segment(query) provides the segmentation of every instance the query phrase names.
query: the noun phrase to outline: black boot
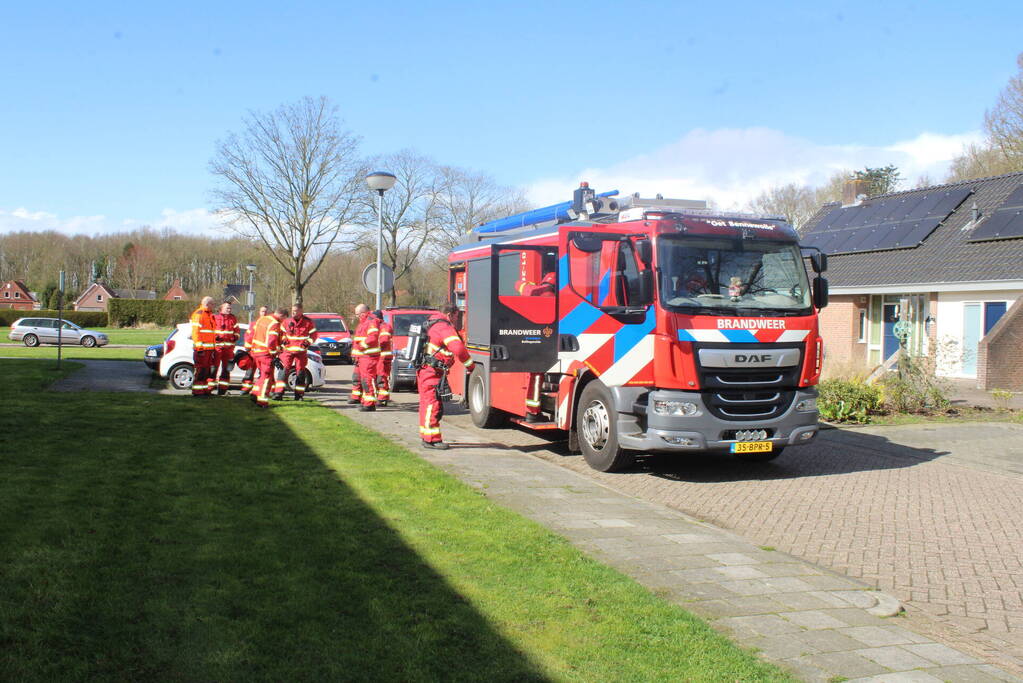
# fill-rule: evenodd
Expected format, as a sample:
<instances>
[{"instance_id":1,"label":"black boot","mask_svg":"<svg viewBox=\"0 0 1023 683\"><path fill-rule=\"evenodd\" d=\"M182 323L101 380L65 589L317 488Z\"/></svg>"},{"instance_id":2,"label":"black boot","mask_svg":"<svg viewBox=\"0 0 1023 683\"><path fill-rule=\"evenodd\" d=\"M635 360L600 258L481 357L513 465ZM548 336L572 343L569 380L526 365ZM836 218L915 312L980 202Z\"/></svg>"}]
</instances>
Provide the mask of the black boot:
<instances>
[{"instance_id":1,"label":"black boot","mask_svg":"<svg viewBox=\"0 0 1023 683\"><path fill-rule=\"evenodd\" d=\"M543 421L541 414L537 413L527 413L524 420L528 423L538 423Z\"/></svg>"},{"instance_id":2,"label":"black boot","mask_svg":"<svg viewBox=\"0 0 1023 683\"><path fill-rule=\"evenodd\" d=\"M428 442L423 440L421 445L425 448L441 450L445 450L449 449L449 445L443 441L433 442Z\"/></svg>"}]
</instances>

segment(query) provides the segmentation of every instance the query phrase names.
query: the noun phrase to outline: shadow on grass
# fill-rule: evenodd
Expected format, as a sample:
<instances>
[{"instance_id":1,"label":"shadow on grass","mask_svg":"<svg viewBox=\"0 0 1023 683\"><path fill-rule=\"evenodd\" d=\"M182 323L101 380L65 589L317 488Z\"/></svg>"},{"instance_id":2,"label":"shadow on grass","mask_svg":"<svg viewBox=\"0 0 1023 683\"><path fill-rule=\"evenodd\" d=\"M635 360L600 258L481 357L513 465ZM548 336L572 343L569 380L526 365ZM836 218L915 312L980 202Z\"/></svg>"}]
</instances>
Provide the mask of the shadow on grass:
<instances>
[{"instance_id":1,"label":"shadow on grass","mask_svg":"<svg viewBox=\"0 0 1023 683\"><path fill-rule=\"evenodd\" d=\"M428 565L273 413L259 413L242 398L205 401L147 395L37 393L4 398L7 410L0 411L0 433L20 435L0 442L0 672L7 679L396 680L533 680L545 678L536 664L502 637L484 617Z\"/></svg>"}]
</instances>

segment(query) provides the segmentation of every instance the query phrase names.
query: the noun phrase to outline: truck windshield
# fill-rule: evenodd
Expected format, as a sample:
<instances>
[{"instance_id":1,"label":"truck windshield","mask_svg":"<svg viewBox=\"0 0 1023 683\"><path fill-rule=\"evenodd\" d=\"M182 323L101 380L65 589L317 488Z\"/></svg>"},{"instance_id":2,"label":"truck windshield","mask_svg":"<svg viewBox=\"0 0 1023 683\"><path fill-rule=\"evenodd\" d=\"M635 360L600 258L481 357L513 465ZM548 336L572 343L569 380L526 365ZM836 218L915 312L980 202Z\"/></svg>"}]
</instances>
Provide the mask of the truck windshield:
<instances>
[{"instance_id":1,"label":"truck windshield","mask_svg":"<svg viewBox=\"0 0 1023 683\"><path fill-rule=\"evenodd\" d=\"M664 236L659 240L658 255L661 301L666 308L692 313L710 312L740 315L802 315L810 312L810 294L806 273L797 245L784 242L678 236Z\"/></svg>"}]
</instances>

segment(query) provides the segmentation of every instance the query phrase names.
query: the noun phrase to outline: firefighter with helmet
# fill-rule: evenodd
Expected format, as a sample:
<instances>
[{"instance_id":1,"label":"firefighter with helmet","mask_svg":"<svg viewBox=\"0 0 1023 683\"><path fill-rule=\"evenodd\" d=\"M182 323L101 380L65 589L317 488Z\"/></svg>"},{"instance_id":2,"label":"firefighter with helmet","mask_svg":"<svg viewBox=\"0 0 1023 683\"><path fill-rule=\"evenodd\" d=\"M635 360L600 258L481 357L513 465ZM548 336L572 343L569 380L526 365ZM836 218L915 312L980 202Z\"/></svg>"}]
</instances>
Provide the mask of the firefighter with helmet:
<instances>
[{"instance_id":1,"label":"firefighter with helmet","mask_svg":"<svg viewBox=\"0 0 1023 683\"><path fill-rule=\"evenodd\" d=\"M378 359L380 355L379 338L379 328L380 320L371 313L367 305L359 304L355 310L358 319L358 323L353 337L352 354L356 361L356 369L360 405L360 411L375 411L377 401L375 384ZM353 386L352 398L356 397L356 390ZM357 380L353 375L353 383Z\"/></svg>"},{"instance_id":2,"label":"firefighter with helmet","mask_svg":"<svg viewBox=\"0 0 1023 683\"><path fill-rule=\"evenodd\" d=\"M474 363L455 327L460 310L452 305L447 305L439 312L432 315L424 324L426 335L426 344L423 350L423 362L417 373L417 380L419 395L420 434L424 447L443 450L448 448L441 435L440 422L443 415L443 403L440 396L441 383L447 371L456 361L464 364L470 371Z\"/></svg>"},{"instance_id":3,"label":"firefighter with helmet","mask_svg":"<svg viewBox=\"0 0 1023 683\"><path fill-rule=\"evenodd\" d=\"M273 368L281 348L280 339L280 322L287 313L285 309L279 308L272 313L261 317L254 324L254 331L252 337L252 357L259 372L252 395L253 399L259 407L268 409L273 380Z\"/></svg>"},{"instance_id":4,"label":"firefighter with helmet","mask_svg":"<svg viewBox=\"0 0 1023 683\"><path fill-rule=\"evenodd\" d=\"M377 310L372 313L379 321L379 340L380 354L376 370L376 377L377 403L381 406L387 406L390 398L390 376L393 363L393 348L392 344L393 326L387 322L381 311Z\"/></svg>"},{"instance_id":5,"label":"firefighter with helmet","mask_svg":"<svg viewBox=\"0 0 1023 683\"><path fill-rule=\"evenodd\" d=\"M302 304L292 305L291 316L281 324L282 345L283 349L279 357L280 361L277 372L277 377L274 388L274 399L282 399L286 386L286 378L293 367L295 371L294 401L303 401L308 382L309 374L306 369L308 362L307 350L317 338L316 328L312 320L304 316Z\"/></svg>"},{"instance_id":6,"label":"firefighter with helmet","mask_svg":"<svg viewBox=\"0 0 1023 683\"><path fill-rule=\"evenodd\" d=\"M215 355L213 375L217 382L217 392L220 396L227 394L230 384L230 375L235 357L235 347L240 335L237 319L232 313L232 305L228 302L223 302L220 307L220 311L214 315L215 327Z\"/></svg>"},{"instance_id":7,"label":"firefighter with helmet","mask_svg":"<svg viewBox=\"0 0 1023 683\"><path fill-rule=\"evenodd\" d=\"M200 305L191 315L191 335L193 346L193 357L194 373L192 389L192 396L210 396L216 381L213 377L216 349L216 325L212 309L213 297L207 296L201 300Z\"/></svg>"}]
</instances>

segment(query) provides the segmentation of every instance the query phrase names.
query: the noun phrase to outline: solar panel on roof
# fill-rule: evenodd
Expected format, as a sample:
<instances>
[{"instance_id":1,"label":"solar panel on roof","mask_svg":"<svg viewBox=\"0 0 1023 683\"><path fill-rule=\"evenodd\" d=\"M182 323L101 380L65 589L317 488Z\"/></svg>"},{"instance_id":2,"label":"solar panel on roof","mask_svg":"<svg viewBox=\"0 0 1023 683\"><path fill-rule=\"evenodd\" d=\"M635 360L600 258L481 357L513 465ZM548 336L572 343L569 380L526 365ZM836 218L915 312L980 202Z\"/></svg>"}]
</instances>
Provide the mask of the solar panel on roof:
<instances>
[{"instance_id":1,"label":"solar panel on roof","mask_svg":"<svg viewBox=\"0 0 1023 683\"><path fill-rule=\"evenodd\" d=\"M882 219L878 216L888 213L886 203L882 201L865 207L862 211L858 212L850 224L857 227L863 227L869 225L879 223Z\"/></svg>"},{"instance_id":2,"label":"solar panel on roof","mask_svg":"<svg viewBox=\"0 0 1023 683\"><path fill-rule=\"evenodd\" d=\"M989 216L981 221L969 239L970 242L1023 237L1023 184L1020 184L1009 194L1004 202Z\"/></svg>"},{"instance_id":3,"label":"solar panel on roof","mask_svg":"<svg viewBox=\"0 0 1023 683\"><path fill-rule=\"evenodd\" d=\"M853 252L870 250L878 241L880 233L878 227L866 227L860 229L857 233L855 239L851 240L845 246L849 252Z\"/></svg>"},{"instance_id":4,"label":"solar panel on roof","mask_svg":"<svg viewBox=\"0 0 1023 683\"><path fill-rule=\"evenodd\" d=\"M906 221L894 224L884 232L873 248L878 250L898 248L899 244L912 229L913 224Z\"/></svg>"},{"instance_id":5,"label":"solar panel on roof","mask_svg":"<svg viewBox=\"0 0 1023 683\"><path fill-rule=\"evenodd\" d=\"M905 219L911 214L912 210L924 200L923 196L915 195L917 196L904 197L900 198L895 204L892 213L888 216L888 220L895 222L899 222Z\"/></svg>"},{"instance_id":6,"label":"solar panel on roof","mask_svg":"<svg viewBox=\"0 0 1023 683\"><path fill-rule=\"evenodd\" d=\"M881 250L916 247L932 233L964 199L974 191L968 188L955 188L928 192L910 197L900 196L865 202L857 206L837 208L827 214L804 238L804 243L813 245L830 254Z\"/></svg>"},{"instance_id":7,"label":"solar panel on roof","mask_svg":"<svg viewBox=\"0 0 1023 683\"><path fill-rule=\"evenodd\" d=\"M833 233L835 236L834 240L828 244L828 251L831 253L843 253L847 251L846 245L855 237L858 232L858 229L847 229L842 231Z\"/></svg>"},{"instance_id":8,"label":"solar panel on roof","mask_svg":"<svg viewBox=\"0 0 1023 683\"><path fill-rule=\"evenodd\" d=\"M959 189L949 190L940 195L938 203L926 214L928 218L938 218L941 222L969 196L974 192L969 188L957 188Z\"/></svg>"},{"instance_id":9,"label":"solar panel on roof","mask_svg":"<svg viewBox=\"0 0 1023 683\"><path fill-rule=\"evenodd\" d=\"M898 242L896 246L902 248L909 248L916 247L934 231L941 222L935 218L926 218L912 225L910 229L903 239Z\"/></svg>"}]
</instances>

